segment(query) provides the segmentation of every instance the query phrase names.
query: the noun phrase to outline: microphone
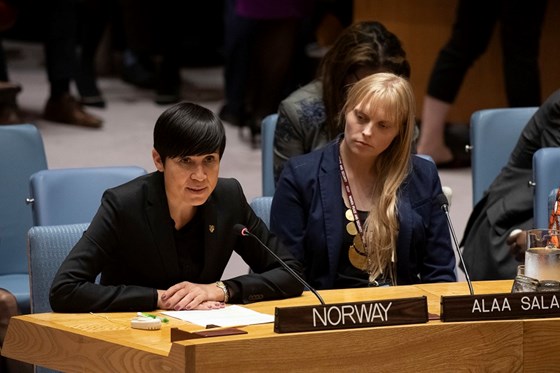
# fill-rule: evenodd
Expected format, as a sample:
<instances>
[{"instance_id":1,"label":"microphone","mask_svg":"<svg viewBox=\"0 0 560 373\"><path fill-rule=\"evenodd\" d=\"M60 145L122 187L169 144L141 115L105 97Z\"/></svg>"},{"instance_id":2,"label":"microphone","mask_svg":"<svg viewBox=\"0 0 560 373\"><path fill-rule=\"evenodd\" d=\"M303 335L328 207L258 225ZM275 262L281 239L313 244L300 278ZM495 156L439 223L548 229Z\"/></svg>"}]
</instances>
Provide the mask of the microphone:
<instances>
[{"instance_id":1,"label":"microphone","mask_svg":"<svg viewBox=\"0 0 560 373\"><path fill-rule=\"evenodd\" d=\"M463 258L455 233L450 217L449 212L448 205L449 207L448 201L446 196L442 193L437 196L437 200L440 205L442 210L443 210L446 217L448 226L451 232L456 249L456 251L458 254L460 262L464 270L465 275L468 286L469 286L470 294L474 296L474 293L471 280L464 262Z\"/></svg>"},{"instance_id":2,"label":"microphone","mask_svg":"<svg viewBox=\"0 0 560 373\"><path fill-rule=\"evenodd\" d=\"M285 269L305 287L309 290L315 295L322 305L326 305L322 298L314 288L312 287L291 268L271 249L266 245L255 235L250 232L247 227L246 227L241 224L235 224L233 228L234 233L241 236L246 237L252 237L276 259L282 266Z\"/></svg>"}]
</instances>

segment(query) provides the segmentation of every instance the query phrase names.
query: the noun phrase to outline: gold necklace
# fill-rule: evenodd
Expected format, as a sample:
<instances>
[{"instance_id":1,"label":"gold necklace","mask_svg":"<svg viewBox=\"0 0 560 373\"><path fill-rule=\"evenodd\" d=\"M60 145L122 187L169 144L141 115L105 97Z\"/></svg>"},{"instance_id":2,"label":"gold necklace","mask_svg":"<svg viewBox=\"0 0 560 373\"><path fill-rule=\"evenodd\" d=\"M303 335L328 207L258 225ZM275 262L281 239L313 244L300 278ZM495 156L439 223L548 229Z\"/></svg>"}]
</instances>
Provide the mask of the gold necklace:
<instances>
[{"instance_id":1,"label":"gold necklace","mask_svg":"<svg viewBox=\"0 0 560 373\"><path fill-rule=\"evenodd\" d=\"M351 209L347 209L345 213L345 218L350 221L346 225L346 229L347 233L354 237L353 242L349 247L348 254L349 260L352 265L358 269L365 271L367 268L367 256L363 242L360 234L358 234L358 230L355 223L353 214Z\"/></svg>"}]
</instances>

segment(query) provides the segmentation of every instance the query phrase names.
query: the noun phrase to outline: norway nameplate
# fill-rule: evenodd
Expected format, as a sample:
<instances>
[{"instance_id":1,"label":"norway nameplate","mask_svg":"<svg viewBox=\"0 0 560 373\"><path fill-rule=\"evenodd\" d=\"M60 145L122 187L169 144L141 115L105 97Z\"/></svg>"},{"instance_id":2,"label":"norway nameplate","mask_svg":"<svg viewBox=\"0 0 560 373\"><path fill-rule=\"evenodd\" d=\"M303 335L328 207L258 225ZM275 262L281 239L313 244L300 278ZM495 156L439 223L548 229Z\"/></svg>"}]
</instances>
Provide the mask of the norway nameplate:
<instances>
[{"instance_id":1,"label":"norway nameplate","mask_svg":"<svg viewBox=\"0 0 560 373\"><path fill-rule=\"evenodd\" d=\"M428 319L427 301L426 296L407 298L331 304L312 306L287 307L276 308L275 314L274 331L278 333L342 329L385 326L403 324L426 323Z\"/></svg>"}]
</instances>

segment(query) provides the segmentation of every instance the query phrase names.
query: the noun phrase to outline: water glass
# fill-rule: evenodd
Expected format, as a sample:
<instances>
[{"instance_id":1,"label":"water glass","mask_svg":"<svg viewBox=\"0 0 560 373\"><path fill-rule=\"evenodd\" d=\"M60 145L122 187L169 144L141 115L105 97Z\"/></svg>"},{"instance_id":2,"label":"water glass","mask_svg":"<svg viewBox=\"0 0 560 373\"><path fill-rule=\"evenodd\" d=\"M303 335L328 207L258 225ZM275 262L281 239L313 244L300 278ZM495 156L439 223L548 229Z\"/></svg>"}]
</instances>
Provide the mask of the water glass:
<instances>
[{"instance_id":1,"label":"water glass","mask_svg":"<svg viewBox=\"0 0 560 373\"><path fill-rule=\"evenodd\" d=\"M525 275L525 265L519 265L517 270L517 274L514 281L511 292L513 293L528 292L533 292L537 291L537 286L538 288L539 281Z\"/></svg>"},{"instance_id":2,"label":"water glass","mask_svg":"<svg viewBox=\"0 0 560 373\"><path fill-rule=\"evenodd\" d=\"M560 231L556 230L540 229L535 229L527 231L527 250L525 256L525 275L529 277L540 281L547 280L553 280L560 281L560 247L559 243L560 237Z\"/></svg>"}]
</instances>

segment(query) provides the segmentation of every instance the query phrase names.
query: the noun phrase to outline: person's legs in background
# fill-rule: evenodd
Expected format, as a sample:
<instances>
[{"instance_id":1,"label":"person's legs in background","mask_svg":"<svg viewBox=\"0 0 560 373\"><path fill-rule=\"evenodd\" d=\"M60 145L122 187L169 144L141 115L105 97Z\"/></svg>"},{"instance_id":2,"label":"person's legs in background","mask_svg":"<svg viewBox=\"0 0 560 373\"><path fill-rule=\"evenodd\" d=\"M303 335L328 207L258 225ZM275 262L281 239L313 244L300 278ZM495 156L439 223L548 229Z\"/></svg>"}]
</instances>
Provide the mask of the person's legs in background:
<instances>
[{"instance_id":1,"label":"person's legs in background","mask_svg":"<svg viewBox=\"0 0 560 373\"><path fill-rule=\"evenodd\" d=\"M8 72L6 57L2 41L2 37L1 33L12 28L16 22L17 18L18 10L11 2L0 1L0 12L2 16L0 18L0 124L14 124L21 123L21 119L16 99L17 94L21 91L21 87L19 84L10 82Z\"/></svg>"},{"instance_id":2,"label":"person's legs in background","mask_svg":"<svg viewBox=\"0 0 560 373\"><path fill-rule=\"evenodd\" d=\"M541 91L539 61L539 50L541 33L548 0L535 0L530 3L514 1L508 1L503 7L501 17L501 39L503 58L504 79L507 99L510 107L520 107L541 106Z\"/></svg>"},{"instance_id":3,"label":"person's legs in background","mask_svg":"<svg viewBox=\"0 0 560 373\"><path fill-rule=\"evenodd\" d=\"M98 87L97 82L97 75L95 67L95 59L97 50L108 24L112 11L112 6L113 2L109 0L85 0L80 3L79 14L81 20L79 28L79 48L76 81L77 88L80 95L80 101L83 105L104 108L106 104L101 92Z\"/></svg>"},{"instance_id":4,"label":"person's legs in background","mask_svg":"<svg viewBox=\"0 0 560 373\"><path fill-rule=\"evenodd\" d=\"M287 96L292 91L296 89L295 59L298 52L301 20L297 19L269 19L256 21L256 36L252 50L249 81L251 89L248 96L251 107L251 116L249 125L254 143L255 136L260 133L260 125L263 118L269 114L276 113L281 100Z\"/></svg>"},{"instance_id":5,"label":"person's legs in background","mask_svg":"<svg viewBox=\"0 0 560 373\"><path fill-rule=\"evenodd\" d=\"M498 18L499 13L500 1L463 0L459 2L453 27L451 38L439 53L429 80L428 90L423 103L420 133L417 148L418 153L431 156L437 165L444 166L453 162L454 156L451 150L445 143L445 126L447 115L459 91L468 70L480 55L484 53L488 45Z\"/></svg>"},{"instance_id":6,"label":"person's legs in background","mask_svg":"<svg viewBox=\"0 0 560 373\"><path fill-rule=\"evenodd\" d=\"M153 56L154 34L155 23L153 19L150 15L151 7L154 3L144 0L120 0L122 12L122 20L124 39L124 46L122 66L122 79L126 82L141 88L146 88L151 89L155 87L155 67L153 61Z\"/></svg>"},{"instance_id":7,"label":"person's legs in background","mask_svg":"<svg viewBox=\"0 0 560 373\"><path fill-rule=\"evenodd\" d=\"M46 120L94 128L102 127L103 120L85 111L81 105L70 93L70 83L75 79L77 60L76 52L78 25L78 0L52 0L46 8L47 14L45 45L46 65L50 88L50 96L46 104L43 116Z\"/></svg>"},{"instance_id":8,"label":"person's legs in background","mask_svg":"<svg viewBox=\"0 0 560 373\"><path fill-rule=\"evenodd\" d=\"M196 17L201 16L189 9L187 2L179 2L172 0L159 2L154 11L156 12L157 25L155 29L155 36L156 46L160 49L156 51L160 58L156 70L156 82L155 103L162 105L169 105L181 101L181 77L180 72L182 64L181 58L184 35L187 29L184 22L185 18ZM190 8L195 7L191 3ZM194 33L198 30L190 30Z\"/></svg>"},{"instance_id":9,"label":"person's legs in background","mask_svg":"<svg viewBox=\"0 0 560 373\"><path fill-rule=\"evenodd\" d=\"M2 40L0 37L0 124L14 124L21 123L22 121L19 111L16 99L17 94L21 91L21 85L9 81L7 66L4 49L2 44Z\"/></svg>"},{"instance_id":10,"label":"person's legs in background","mask_svg":"<svg viewBox=\"0 0 560 373\"><path fill-rule=\"evenodd\" d=\"M225 0L224 29L224 38L225 60L224 70L225 104L221 109L219 115L222 120L241 128L247 124L248 116L246 105L246 88L248 81L252 39L254 35L254 20L236 15L235 9L235 0Z\"/></svg>"}]
</instances>

